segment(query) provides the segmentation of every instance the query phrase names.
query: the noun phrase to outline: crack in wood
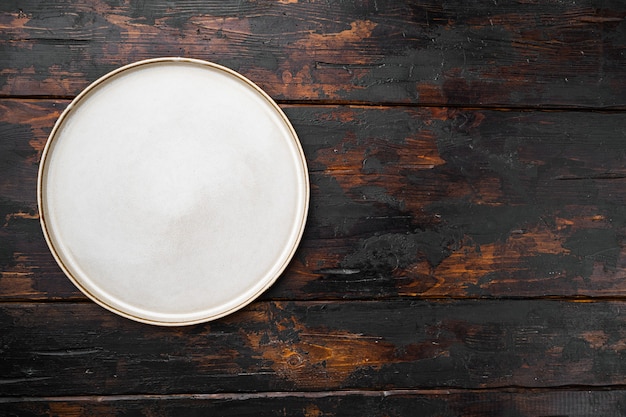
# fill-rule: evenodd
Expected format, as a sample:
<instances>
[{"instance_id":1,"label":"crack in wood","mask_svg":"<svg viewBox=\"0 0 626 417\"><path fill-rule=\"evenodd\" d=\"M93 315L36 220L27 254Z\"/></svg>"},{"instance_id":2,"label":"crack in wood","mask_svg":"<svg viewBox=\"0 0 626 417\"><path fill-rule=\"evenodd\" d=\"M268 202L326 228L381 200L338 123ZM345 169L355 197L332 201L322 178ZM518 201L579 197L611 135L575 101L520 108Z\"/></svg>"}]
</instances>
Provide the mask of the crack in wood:
<instances>
[{"instance_id":1,"label":"crack in wood","mask_svg":"<svg viewBox=\"0 0 626 417\"><path fill-rule=\"evenodd\" d=\"M48 351L34 351L30 353L39 356L50 356L63 357L74 356L89 355L98 353L102 352L103 348L95 348L91 349L82 349L70 350Z\"/></svg>"},{"instance_id":2,"label":"crack in wood","mask_svg":"<svg viewBox=\"0 0 626 417\"><path fill-rule=\"evenodd\" d=\"M17 384L26 382L27 383L46 380L52 379L54 377L35 377L31 378L8 378L0 379L0 385Z\"/></svg>"}]
</instances>

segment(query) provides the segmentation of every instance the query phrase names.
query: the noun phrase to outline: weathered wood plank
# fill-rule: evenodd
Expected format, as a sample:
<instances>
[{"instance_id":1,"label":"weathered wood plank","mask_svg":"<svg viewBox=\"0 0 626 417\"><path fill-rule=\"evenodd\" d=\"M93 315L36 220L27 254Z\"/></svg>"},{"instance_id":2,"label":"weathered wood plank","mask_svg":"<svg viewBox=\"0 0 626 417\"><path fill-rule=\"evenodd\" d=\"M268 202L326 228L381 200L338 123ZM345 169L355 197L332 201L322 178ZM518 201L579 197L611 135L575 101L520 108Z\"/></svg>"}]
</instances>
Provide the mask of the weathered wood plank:
<instances>
[{"instance_id":1,"label":"weathered wood plank","mask_svg":"<svg viewBox=\"0 0 626 417\"><path fill-rule=\"evenodd\" d=\"M302 416L308 417L329 416L395 417L406 416L438 417L446 416L483 417L503 417L507 416L526 417L549 416L585 417L592 416L614 417L623 416L623 405L626 400L626 394L623 390L607 391L559 391L543 392L447 391L418 392L408 391L357 391L318 393L278 393L157 396L100 397L70 398L0 399L0 410L9 415L38 417L51 416L80 417L88 415L93 417L138 415L145 416L204 416L208 415L269 417Z\"/></svg>"},{"instance_id":2,"label":"weathered wood plank","mask_svg":"<svg viewBox=\"0 0 626 417\"><path fill-rule=\"evenodd\" d=\"M125 63L160 56L186 56L216 61L243 73L279 100L340 100L383 103L395 102L446 105L571 106L626 106L626 58L624 54L626 5L619 2L600 3L590 0L572 2L452 1L443 3L433 0L418 3L380 0L375 2L219 1L170 1L132 2L93 0L85 2L28 1L0 3L0 94L21 96L74 95L96 78Z\"/></svg>"},{"instance_id":3,"label":"weathered wood plank","mask_svg":"<svg viewBox=\"0 0 626 417\"><path fill-rule=\"evenodd\" d=\"M0 346L2 353L0 364L0 396L29 396L204 393L360 389L473 388L582 386L625 385L626 302L599 302L587 303L540 300L497 301L479 300L430 302L406 300L386 302L258 302L224 319L207 324L181 328L162 328L140 324L117 316L91 303L0 303Z\"/></svg>"},{"instance_id":4,"label":"weathered wood plank","mask_svg":"<svg viewBox=\"0 0 626 417\"><path fill-rule=\"evenodd\" d=\"M297 299L365 298L408 296L433 297L529 297L549 295L626 296L626 251L624 241L626 234L626 141L622 140L626 113L526 112L428 108L383 108L320 106L288 106L284 107L300 136L310 168L312 195L309 219L302 244L291 266L266 297ZM41 235L36 206L36 180L38 161L52 124L67 101L4 100L0 102L0 282L1 300L83 299L56 266Z\"/></svg>"}]
</instances>

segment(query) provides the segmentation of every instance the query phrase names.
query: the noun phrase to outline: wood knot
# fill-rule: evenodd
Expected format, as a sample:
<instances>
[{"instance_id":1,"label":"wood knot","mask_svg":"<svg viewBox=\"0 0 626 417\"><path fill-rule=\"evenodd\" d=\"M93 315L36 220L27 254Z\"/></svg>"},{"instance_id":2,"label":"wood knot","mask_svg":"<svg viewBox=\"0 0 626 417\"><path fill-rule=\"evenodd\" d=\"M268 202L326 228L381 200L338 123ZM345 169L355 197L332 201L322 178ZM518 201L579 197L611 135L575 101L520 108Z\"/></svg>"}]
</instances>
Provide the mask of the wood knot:
<instances>
[{"instance_id":1,"label":"wood knot","mask_svg":"<svg viewBox=\"0 0 626 417\"><path fill-rule=\"evenodd\" d=\"M299 367L303 365L304 361L303 357L299 354L296 353L289 355L286 360L287 365L291 367Z\"/></svg>"}]
</instances>

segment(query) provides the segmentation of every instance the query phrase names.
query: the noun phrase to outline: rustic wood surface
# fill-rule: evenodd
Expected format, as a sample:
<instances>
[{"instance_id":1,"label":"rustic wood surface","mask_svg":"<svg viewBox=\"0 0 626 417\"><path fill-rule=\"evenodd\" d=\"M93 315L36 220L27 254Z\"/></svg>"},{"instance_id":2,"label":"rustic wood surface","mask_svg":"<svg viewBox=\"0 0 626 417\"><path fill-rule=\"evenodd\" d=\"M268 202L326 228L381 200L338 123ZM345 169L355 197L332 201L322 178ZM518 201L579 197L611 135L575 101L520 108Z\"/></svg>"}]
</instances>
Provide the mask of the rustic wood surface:
<instances>
[{"instance_id":1,"label":"rustic wood surface","mask_svg":"<svg viewBox=\"0 0 626 417\"><path fill-rule=\"evenodd\" d=\"M422 388L542 388L583 385L594 386L626 385L626 302L577 302L550 300L497 300L378 301L288 302L259 302L244 310L214 323L182 328L151 328L105 312L93 303L24 303L3 305L0 310L4 365L0 388L0 396L66 395L165 394L310 390L315 391L350 389L380 390Z\"/></svg>"},{"instance_id":2,"label":"rustic wood surface","mask_svg":"<svg viewBox=\"0 0 626 417\"><path fill-rule=\"evenodd\" d=\"M91 0L83 2L31 1L0 2L0 415L68 416L152 415L371 416L626 416L626 3L615 1L353 1L181 1ZM60 271L48 250L40 230L36 198L37 169L43 147L57 117L81 89L119 65L157 56L185 56L213 61L237 70L265 89L284 108L302 142L310 173L311 203L304 238L290 266L272 288L249 307L216 322L181 328L159 328L122 319L87 300Z\"/></svg>"},{"instance_id":3,"label":"rustic wood surface","mask_svg":"<svg viewBox=\"0 0 626 417\"><path fill-rule=\"evenodd\" d=\"M259 82L273 98L289 100L334 100L384 103L397 102L443 105L565 106L624 107L626 99L624 56L626 3L596 0L529 2L487 0L478 2L425 0L418 2L386 0L344 2L338 1L152 1L94 0L83 2L31 0L1 3L3 42L0 57L0 92L9 96L75 95L91 81L124 63L156 56L194 56L224 64Z\"/></svg>"},{"instance_id":4,"label":"rustic wood surface","mask_svg":"<svg viewBox=\"0 0 626 417\"><path fill-rule=\"evenodd\" d=\"M498 391L442 391L409 391L360 392L349 391L316 393L300 392L295 393L198 395L190 396L126 396L33 398L26 402L10 399L13 413L20 416L62 416L66 417L126 415L149 416L174 415L191 417L213 415L232 417L293 417L299 416L310 417L331 416L335 415L372 417L379 416L397 417L417 415L421 417L461 416L482 417L505 416L557 416L580 417L599 415L606 417L622 417L626 398L626 391L553 391L545 393L513 393Z\"/></svg>"}]
</instances>

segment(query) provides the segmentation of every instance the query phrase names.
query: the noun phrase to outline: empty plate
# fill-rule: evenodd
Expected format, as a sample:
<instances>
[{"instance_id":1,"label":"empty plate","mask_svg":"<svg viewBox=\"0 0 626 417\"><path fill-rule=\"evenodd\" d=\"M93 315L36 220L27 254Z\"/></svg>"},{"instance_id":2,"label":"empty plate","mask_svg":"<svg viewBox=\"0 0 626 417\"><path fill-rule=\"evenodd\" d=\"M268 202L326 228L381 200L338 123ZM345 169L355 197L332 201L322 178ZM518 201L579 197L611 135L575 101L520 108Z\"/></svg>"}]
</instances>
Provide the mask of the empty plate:
<instances>
[{"instance_id":1,"label":"empty plate","mask_svg":"<svg viewBox=\"0 0 626 417\"><path fill-rule=\"evenodd\" d=\"M63 271L84 294L107 309L133 320L160 325L186 325L216 319L244 307L272 285L288 265L302 236L308 207L309 187L306 163L296 132L277 104L255 84L233 71L206 61L178 58L160 58L133 63L105 75L76 97L59 118L44 150L39 171L38 194L41 222L48 245Z\"/></svg>"}]
</instances>

